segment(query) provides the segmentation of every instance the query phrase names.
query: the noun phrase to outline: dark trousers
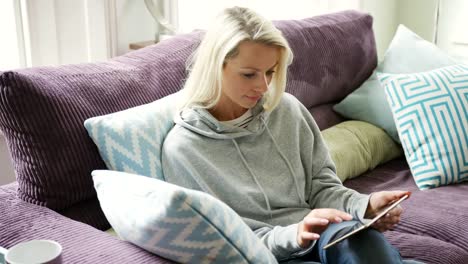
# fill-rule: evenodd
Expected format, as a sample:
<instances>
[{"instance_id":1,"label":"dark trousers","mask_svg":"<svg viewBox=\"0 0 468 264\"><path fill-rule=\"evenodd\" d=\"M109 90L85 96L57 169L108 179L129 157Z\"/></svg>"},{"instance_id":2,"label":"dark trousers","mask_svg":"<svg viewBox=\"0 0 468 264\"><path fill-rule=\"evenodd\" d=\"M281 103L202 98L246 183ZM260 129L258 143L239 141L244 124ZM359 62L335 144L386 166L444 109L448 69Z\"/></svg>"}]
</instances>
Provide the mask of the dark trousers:
<instances>
[{"instance_id":1,"label":"dark trousers","mask_svg":"<svg viewBox=\"0 0 468 264\"><path fill-rule=\"evenodd\" d=\"M403 261L398 251L391 245L380 232L371 228L366 229L325 250L322 248L329 242L352 230L359 226L358 221L347 221L337 224L332 224L324 231L311 252L305 256L287 261L282 263L334 263L352 264L357 263L361 264L372 263L386 264L405 263L411 262Z\"/></svg>"}]
</instances>

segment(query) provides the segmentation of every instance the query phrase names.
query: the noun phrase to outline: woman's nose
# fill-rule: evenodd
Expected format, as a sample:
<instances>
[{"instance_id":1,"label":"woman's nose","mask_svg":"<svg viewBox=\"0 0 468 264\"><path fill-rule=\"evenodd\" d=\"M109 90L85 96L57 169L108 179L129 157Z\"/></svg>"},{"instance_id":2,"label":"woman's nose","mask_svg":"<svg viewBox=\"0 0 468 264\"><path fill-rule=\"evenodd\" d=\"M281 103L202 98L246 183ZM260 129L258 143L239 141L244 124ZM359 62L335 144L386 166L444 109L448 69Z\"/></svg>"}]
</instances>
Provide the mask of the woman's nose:
<instances>
[{"instance_id":1,"label":"woman's nose","mask_svg":"<svg viewBox=\"0 0 468 264\"><path fill-rule=\"evenodd\" d=\"M256 90L260 92L265 93L268 89L269 82L268 78L265 74L261 77L263 78L258 78L260 79L258 84L257 85Z\"/></svg>"}]
</instances>

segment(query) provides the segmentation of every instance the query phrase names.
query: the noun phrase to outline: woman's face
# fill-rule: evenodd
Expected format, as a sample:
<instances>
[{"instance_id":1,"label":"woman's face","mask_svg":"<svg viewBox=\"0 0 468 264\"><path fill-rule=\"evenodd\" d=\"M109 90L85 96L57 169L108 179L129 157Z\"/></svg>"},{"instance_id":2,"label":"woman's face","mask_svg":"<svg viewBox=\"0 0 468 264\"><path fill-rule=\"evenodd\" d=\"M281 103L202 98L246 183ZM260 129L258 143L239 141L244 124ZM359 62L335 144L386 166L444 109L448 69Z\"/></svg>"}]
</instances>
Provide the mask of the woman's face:
<instances>
[{"instance_id":1,"label":"woman's face","mask_svg":"<svg viewBox=\"0 0 468 264\"><path fill-rule=\"evenodd\" d=\"M236 118L243 114L248 108L252 108L262 97L267 90L280 57L280 47L270 46L253 42L246 41L240 43L238 49L238 54L234 57L227 60L223 68L222 92L221 99L214 109L216 113L221 113L221 119L227 120Z\"/></svg>"}]
</instances>

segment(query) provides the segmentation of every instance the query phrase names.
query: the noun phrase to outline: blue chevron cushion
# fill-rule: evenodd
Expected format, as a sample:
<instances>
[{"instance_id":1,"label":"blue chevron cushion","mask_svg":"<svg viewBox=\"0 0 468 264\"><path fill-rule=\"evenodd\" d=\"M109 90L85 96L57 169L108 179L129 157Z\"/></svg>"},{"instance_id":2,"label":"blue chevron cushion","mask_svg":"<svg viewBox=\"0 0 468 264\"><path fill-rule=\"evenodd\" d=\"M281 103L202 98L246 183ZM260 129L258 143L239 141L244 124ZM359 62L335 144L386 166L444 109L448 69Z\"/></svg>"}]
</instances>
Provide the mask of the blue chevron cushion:
<instances>
[{"instance_id":1,"label":"blue chevron cushion","mask_svg":"<svg viewBox=\"0 0 468 264\"><path fill-rule=\"evenodd\" d=\"M173 119L176 109L177 98L180 93L175 93L151 103L122 111L102 116L95 117L87 119L84 123L89 135L97 146L101 157L104 161L108 169L133 173L159 179L164 179L161 164L161 150L164 139L169 131L174 125Z\"/></svg>"},{"instance_id":2,"label":"blue chevron cushion","mask_svg":"<svg viewBox=\"0 0 468 264\"><path fill-rule=\"evenodd\" d=\"M384 87L393 115L406 157L417 186L422 190L455 183L468 180L468 65L454 65L426 72L410 74L379 74L379 79Z\"/></svg>"},{"instance_id":3,"label":"blue chevron cushion","mask_svg":"<svg viewBox=\"0 0 468 264\"><path fill-rule=\"evenodd\" d=\"M107 219L119 237L155 254L180 263L277 263L276 259L238 215L228 206L219 200L205 193L180 187L160 180L126 173L106 170L95 170L92 174L99 201Z\"/></svg>"}]
</instances>

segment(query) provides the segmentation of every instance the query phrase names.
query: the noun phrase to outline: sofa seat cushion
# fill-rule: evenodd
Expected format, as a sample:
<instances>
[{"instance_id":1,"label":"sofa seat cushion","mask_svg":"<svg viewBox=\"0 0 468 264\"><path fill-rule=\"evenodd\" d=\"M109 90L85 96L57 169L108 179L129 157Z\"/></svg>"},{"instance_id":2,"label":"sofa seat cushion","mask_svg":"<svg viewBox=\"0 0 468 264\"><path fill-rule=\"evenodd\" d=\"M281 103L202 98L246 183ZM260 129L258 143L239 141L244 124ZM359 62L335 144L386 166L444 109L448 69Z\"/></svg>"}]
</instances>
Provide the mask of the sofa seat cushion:
<instances>
[{"instance_id":1,"label":"sofa seat cushion","mask_svg":"<svg viewBox=\"0 0 468 264\"><path fill-rule=\"evenodd\" d=\"M17 197L17 191L18 185L16 183L0 187L0 247L9 248L21 242L37 239L48 239L56 241L63 247L62 258L63 263L173 263L139 248L127 242L121 240L85 224L72 220L57 213L48 208L31 204L23 201Z\"/></svg>"},{"instance_id":2,"label":"sofa seat cushion","mask_svg":"<svg viewBox=\"0 0 468 264\"><path fill-rule=\"evenodd\" d=\"M401 221L394 229L383 233L390 243L398 249L404 259L415 259L425 263L437 264L444 263L465 264L468 259L468 226L465 221L468 217L468 203L465 202L468 191L468 183L445 186L433 189L421 191L415 183L405 158L401 157L380 166L358 177L346 181L344 185L363 193L392 190L407 190L412 192L411 197L402 204L403 210Z\"/></svg>"}]
</instances>

